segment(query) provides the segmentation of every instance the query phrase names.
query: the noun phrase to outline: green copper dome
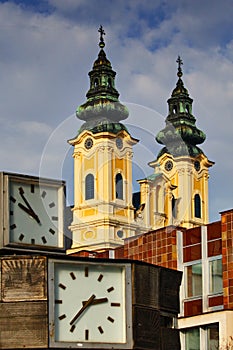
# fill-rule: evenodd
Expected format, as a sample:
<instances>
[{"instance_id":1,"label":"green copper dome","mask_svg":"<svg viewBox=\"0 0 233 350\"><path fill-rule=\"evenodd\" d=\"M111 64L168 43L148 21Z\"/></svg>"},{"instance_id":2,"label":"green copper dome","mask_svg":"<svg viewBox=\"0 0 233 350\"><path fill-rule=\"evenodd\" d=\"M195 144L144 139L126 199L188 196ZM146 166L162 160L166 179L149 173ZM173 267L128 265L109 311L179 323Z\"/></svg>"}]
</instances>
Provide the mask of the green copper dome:
<instances>
[{"instance_id":1,"label":"green copper dome","mask_svg":"<svg viewBox=\"0 0 233 350\"><path fill-rule=\"evenodd\" d=\"M164 153L168 153L176 157L179 156L189 155L195 157L204 152L196 145L203 143L206 137L204 133L195 126L196 120L192 113L192 103L193 101L189 96L188 90L184 86L182 79L181 80L182 74L181 66L183 63L179 56L177 60L178 66L178 80L175 88L172 93L171 98L168 99L169 113L166 119L166 127L158 133L155 141L166 146L159 152L157 159Z\"/></svg>"},{"instance_id":2,"label":"green copper dome","mask_svg":"<svg viewBox=\"0 0 233 350\"><path fill-rule=\"evenodd\" d=\"M111 62L107 59L105 51L103 49L105 45L103 38L104 33L102 25L99 30L100 34L100 40L99 44L100 50L97 58L93 65L93 69L89 72L90 82L90 87L86 95L87 99L85 103L77 108L76 115L80 120L84 120L85 122L80 129L79 133L85 130L89 130L95 133L104 131L118 132L123 129L127 129L119 122L127 118L129 114L127 107L120 103L118 99L119 94L115 87L115 80L116 72L112 70Z\"/></svg>"}]
</instances>

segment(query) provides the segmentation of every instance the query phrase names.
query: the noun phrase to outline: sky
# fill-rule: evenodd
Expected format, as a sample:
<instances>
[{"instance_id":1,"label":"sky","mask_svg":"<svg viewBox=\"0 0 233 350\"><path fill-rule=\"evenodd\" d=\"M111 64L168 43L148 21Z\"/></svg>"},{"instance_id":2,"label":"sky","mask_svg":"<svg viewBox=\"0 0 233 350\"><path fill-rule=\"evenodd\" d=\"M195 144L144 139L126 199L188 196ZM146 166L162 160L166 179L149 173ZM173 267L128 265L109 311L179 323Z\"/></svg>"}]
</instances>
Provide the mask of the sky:
<instances>
[{"instance_id":1,"label":"sky","mask_svg":"<svg viewBox=\"0 0 233 350\"><path fill-rule=\"evenodd\" d=\"M165 125L165 119L168 113L167 101L177 82L177 56L180 55L183 61L183 81L193 100L193 114L197 120L196 124L207 136L206 141L200 146L210 161L214 161L215 165L210 169L209 186L209 202L210 222L220 220L219 212L233 208L233 164L232 160L233 138L233 0L227 0L132 0L43 0L29 1L0 1L0 136L2 147L0 147L0 170L66 180L67 184L67 203L72 205L73 171L72 148L67 141L76 135L81 123L74 114L78 106L85 102L89 84L88 74L98 54L99 26L103 25L105 32L105 51L116 73L116 87L120 94L120 101L128 107L130 115L125 122L132 136L141 140L134 150L134 191L138 190L136 179L150 174L154 171L146 164L156 158L161 146L155 140L155 136Z\"/></svg>"}]
</instances>

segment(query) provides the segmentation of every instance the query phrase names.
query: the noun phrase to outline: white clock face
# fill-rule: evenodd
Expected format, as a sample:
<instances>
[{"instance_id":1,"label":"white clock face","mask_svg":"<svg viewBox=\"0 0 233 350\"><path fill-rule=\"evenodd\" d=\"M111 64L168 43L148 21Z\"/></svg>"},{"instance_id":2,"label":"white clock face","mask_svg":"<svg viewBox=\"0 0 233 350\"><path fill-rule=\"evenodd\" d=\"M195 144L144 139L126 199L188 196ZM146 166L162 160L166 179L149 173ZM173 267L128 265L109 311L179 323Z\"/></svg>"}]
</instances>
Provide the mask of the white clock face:
<instances>
[{"instance_id":1,"label":"white clock face","mask_svg":"<svg viewBox=\"0 0 233 350\"><path fill-rule=\"evenodd\" d=\"M126 296L126 265L98 264L92 264L65 262L54 263L54 280L52 288L53 292L53 301L54 305L51 305L51 311L55 310L53 315L54 333L54 337L55 345L62 342L71 347L83 346L84 347L91 347L91 344L95 343L95 347L107 347L107 344L111 344L110 348L114 348L115 343L119 349L119 343L126 346L127 330L129 321L127 317L125 296Z\"/></svg>"},{"instance_id":2,"label":"white clock face","mask_svg":"<svg viewBox=\"0 0 233 350\"><path fill-rule=\"evenodd\" d=\"M57 186L49 186L30 181L19 181L11 179L9 183L9 239L10 243L15 243L23 245L37 245L47 247L63 247L63 240L60 238L59 231L61 231L62 212L60 208L61 204Z\"/></svg>"}]
</instances>

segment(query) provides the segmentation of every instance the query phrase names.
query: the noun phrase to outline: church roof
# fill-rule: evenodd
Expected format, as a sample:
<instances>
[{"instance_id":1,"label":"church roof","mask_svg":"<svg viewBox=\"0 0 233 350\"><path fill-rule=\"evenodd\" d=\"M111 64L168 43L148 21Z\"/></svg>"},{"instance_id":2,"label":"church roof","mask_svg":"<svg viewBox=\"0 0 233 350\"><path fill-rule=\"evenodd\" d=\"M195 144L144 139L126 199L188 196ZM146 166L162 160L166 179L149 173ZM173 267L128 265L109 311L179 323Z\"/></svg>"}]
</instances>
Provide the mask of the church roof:
<instances>
[{"instance_id":1,"label":"church roof","mask_svg":"<svg viewBox=\"0 0 233 350\"><path fill-rule=\"evenodd\" d=\"M119 94L115 86L115 79L116 73L112 68L110 61L108 60L104 49L105 45L103 36L106 35L101 25L99 29L100 37L99 47L100 49L98 56L93 65L92 69L89 73L90 83L90 87L86 95L87 99L86 102L79 106L76 112L76 116L81 120L85 121L80 130L79 133L84 130L88 130L94 133L106 131L110 131L117 134L121 130L127 130L125 126L119 121L126 119L129 113L127 107L120 103L118 98Z\"/></svg>"},{"instance_id":2,"label":"church roof","mask_svg":"<svg viewBox=\"0 0 233 350\"><path fill-rule=\"evenodd\" d=\"M193 101L190 97L188 91L185 87L182 78L183 73L181 67L183 63L179 56L177 60L178 66L178 73L177 71L178 80L176 86L172 92L171 97L168 99L169 113L166 119L166 127L158 133L155 141L166 146L159 152L157 159L163 154L166 153L170 154L175 157L180 156L188 155L195 157L204 152L196 145L203 143L206 137L203 131L199 130L196 125L196 120L192 113L192 103Z\"/></svg>"}]
</instances>

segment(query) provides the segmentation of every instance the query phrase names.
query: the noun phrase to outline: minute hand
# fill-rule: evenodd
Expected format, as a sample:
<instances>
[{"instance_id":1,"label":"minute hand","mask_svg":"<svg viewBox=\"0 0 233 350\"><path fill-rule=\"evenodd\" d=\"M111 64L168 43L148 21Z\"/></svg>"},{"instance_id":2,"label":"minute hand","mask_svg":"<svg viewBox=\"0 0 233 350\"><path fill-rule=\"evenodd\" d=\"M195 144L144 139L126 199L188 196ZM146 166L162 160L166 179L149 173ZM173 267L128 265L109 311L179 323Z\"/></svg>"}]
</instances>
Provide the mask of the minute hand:
<instances>
[{"instance_id":1,"label":"minute hand","mask_svg":"<svg viewBox=\"0 0 233 350\"><path fill-rule=\"evenodd\" d=\"M94 299L95 299L96 296L93 294L86 302L82 307L77 313L74 317L70 322L70 325L72 325L85 310L86 308L92 304Z\"/></svg>"},{"instance_id":2,"label":"minute hand","mask_svg":"<svg viewBox=\"0 0 233 350\"><path fill-rule=\"evenodd\" d=\"M31 215L40 225L40 221L39 218L36 214L27 200L24 195L24 192L21 186L19 189L19 191L20 195L23 200L27 206L30 212L30 214L28 211L29 215ZM22 206L21 204L21 208L24 210L22 207Z\"/></svg>"}]
</instances>

